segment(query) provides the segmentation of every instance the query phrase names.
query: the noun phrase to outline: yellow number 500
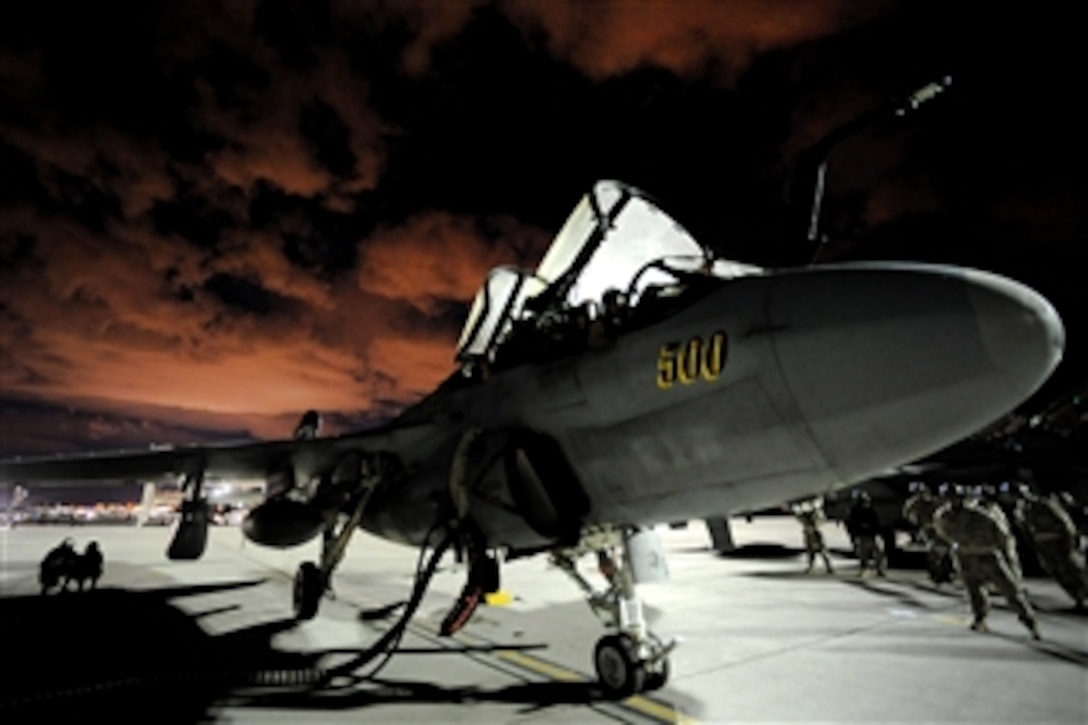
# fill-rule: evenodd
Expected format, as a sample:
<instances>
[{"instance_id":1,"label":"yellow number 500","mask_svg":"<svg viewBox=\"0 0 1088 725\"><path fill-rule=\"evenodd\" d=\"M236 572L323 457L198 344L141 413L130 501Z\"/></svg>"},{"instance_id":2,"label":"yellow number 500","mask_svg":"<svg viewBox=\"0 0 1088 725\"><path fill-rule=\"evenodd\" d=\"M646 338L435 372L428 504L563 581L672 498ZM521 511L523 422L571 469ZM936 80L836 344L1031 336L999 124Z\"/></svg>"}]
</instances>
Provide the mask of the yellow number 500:
<instances>
[{"instance_id":1,"label":"yellow number 500","mask_svg":"<svg viewBox=\"0 0 1088 725\"><path fill-rule=\"evenodd\" d=\"M699 336L692 337L686 343L678 342L667 343L660 348L657 363L657 387L662 390L668 390L676 383L689 385L701 379L707 382L712 382L718 379L724 366L728 350L728 342L726 334L722 331L717 331L706 340Z\"/></svg>"}]
</instances>

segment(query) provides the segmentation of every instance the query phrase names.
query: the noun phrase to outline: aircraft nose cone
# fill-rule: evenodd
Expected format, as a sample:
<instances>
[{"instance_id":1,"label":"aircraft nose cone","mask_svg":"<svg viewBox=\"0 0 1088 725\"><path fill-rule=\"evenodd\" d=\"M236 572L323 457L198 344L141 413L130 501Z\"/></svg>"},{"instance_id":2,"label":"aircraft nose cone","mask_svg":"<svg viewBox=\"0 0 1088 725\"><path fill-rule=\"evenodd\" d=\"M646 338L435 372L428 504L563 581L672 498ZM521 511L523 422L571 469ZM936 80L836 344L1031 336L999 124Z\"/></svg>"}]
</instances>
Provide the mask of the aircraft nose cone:
<instances>
[{"instance_id":1,"label":"aircraft nose cone","mask_svg":"<svg viewBox=\"0 0 1088 725\"><path fill-rule=\"evenodd\" d=\"M1026 397L1036 390L1049 376L1061 360L1065 345L1065 331L1062 321L1049 301L1027 286L993 274L970 269L966 275L969 302L974 311L980 339L988 357L1015 394Z\"/></svg>"},{"instance_id":2,"label":"aircraft nose cone","mask_svg":"<svg viewBox=\"0 0 1088 725\"><path fill-rule=\"evenodd\" d=\"M774 344L782 372L810 438L827 465L847 481L858 480L894 465L910 462L968 436L1010 412L1041 386L1061 360L1065 337L1062 322L1046 298L1022 284L987 272L924 264L881 263L845 265L808 271L794 279L784 278L773 296L772 319L781 330Z\"/></svg>"}]
</instances>

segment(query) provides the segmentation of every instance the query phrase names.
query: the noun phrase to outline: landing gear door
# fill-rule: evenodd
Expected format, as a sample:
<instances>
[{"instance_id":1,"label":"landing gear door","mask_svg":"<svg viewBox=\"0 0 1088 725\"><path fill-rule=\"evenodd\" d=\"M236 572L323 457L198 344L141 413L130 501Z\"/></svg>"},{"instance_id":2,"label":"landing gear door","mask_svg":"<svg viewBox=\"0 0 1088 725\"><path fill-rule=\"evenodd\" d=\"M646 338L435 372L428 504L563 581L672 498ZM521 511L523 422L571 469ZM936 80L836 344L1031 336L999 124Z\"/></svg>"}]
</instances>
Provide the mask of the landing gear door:
<instances>
[{"instance_id":1,"label":"landing gear door","mask_svg":"<svg viewBox=\"0 0 1088 725\"><path fill-rule=\"evenodd\" d=\"M651 529L636 529L625 533L626 550L633 581L637 584L657 583L669 581L669 572L663 543L655 530Z\"/></svg>"}]
</instances>

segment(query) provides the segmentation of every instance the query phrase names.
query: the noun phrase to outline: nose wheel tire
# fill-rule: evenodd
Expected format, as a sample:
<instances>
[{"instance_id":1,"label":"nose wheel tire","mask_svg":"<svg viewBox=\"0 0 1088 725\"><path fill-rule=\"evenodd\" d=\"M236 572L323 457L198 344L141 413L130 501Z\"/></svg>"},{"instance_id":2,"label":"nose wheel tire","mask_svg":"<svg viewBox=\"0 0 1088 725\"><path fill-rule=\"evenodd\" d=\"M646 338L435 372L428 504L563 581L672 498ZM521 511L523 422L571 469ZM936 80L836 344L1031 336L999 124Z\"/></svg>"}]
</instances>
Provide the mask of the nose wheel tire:
<instances>
[{"instance_id":1,"label":"nose wheel tire","mask_svg":"<svg viewBox=\"0 0 1088 725\"><path fill-rule=\"evenodd\" d=\"M644 662L645 678L642 692L648 692L660 689L667 683L670 674L669 657L660 657L652 666ZM653 645L654 651L657 651L665 647L659 637L652 633L647 633Z\"/></svg>"},{"instance_id":2,"label":"nose wheel tire","mask_svg":"<svg viewBox=\"0 0 1088 725\"><path fill-rule=\"evenodd\" d=\"M645 665L637 658L637 646L629 636L622 634L612 634L602 637L597 643L594 655L594 663L600 684L608 696L618 699L626 698L644 690L647 675Z\"/></svg>"},{"instance_id":3,"label":"nose wheel tire","mask_svg":"<svg viewBox=\"0 0 1088 725\"><path fill-rule=\"evenodd\" d=\"M303 621L312 619L317 613L320 601L325 591L325 584L324 577L317 565L311 562L304 562L299 567L294 578L293 593L293 603L296 619Z\"/></svg>"}]
</instances>

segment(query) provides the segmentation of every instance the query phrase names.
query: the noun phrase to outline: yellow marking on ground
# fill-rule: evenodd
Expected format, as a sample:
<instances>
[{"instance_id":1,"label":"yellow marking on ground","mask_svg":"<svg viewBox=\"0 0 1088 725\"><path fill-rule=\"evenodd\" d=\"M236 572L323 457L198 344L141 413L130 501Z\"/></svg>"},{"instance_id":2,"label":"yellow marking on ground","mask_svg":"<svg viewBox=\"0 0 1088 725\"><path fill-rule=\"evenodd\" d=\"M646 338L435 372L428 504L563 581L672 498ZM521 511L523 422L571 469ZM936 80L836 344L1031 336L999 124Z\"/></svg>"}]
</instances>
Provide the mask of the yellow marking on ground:
<instances>
[{"instance_id":1,"label":"yellow marking on ground","mask_svg":"<svg viewBox=\"0 0 1088 725\"><path fill-rule=\"evenodd\" d=\"M689 717L670 706L649 699L640 695L636 695L625 700L623 704L648 716L663 722L674 723L681 725L699 725L699 721Z\"/></svg>"},{"instance_id":2,"label":"yellow marking on ground","mask_svg":"<svg viewBox=\"0 0 1088 725\"><path fill-rule=\"evenodd\" d=\"M504 606L510 604L513 600L512 594L504 590L499 590L485 595L485 603L490 606Z\"/></svg>"},{"instance_id":3,"label":"yellow marking on ground","mask_svg":"<svg viewBox=\"0 0 1088 725\"><path fill-rule=\"evenodd\" d=\"M578 673L517 651L504 650L497 653L499 658L518 666L558 681L573 682L586 682L585 678ZM661 722L683 725L700 725L698 721L687 716L669 705L655 701L641 695L636 695L622 701L622 705Z\"/></svg>"},{"instance_id":4,"label":"yellow marking on ground","mask_svg":"<svg viewBox=\"0 0 1088 725\"><path fill-rule=\"evenodd\" d=\"M583 677L575 672L513 650L504 650L497 653L499 658L529 670L559 681L574 682L584 681Z\"/></svg>"}]
</instances>

